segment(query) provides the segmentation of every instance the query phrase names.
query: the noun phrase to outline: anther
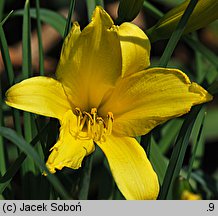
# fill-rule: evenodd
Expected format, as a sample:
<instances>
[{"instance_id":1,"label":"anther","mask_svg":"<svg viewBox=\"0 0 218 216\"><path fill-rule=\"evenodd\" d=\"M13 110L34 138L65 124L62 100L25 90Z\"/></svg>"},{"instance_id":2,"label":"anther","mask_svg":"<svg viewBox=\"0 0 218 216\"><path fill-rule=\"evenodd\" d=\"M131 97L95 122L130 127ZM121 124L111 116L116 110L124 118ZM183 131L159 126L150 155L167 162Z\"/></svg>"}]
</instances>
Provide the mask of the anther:
<instances>
[{"instance_id":1,"label":"anther","mask_svg":"<svg viewBox=\"0 0 218 216\"><path fill-rule=\"evenodd\" d=\"M112 112L108 112L107 117L107 131L106 131L109 136L112 132L112 125L114 120L113 113Z\"/></svg>"},{"instance_id":2,"label":"anther","mask_svg":"<svg viewBox=\"0 0 218 216\"><path fill-rule=\"evenodd\" d=\"M83 112L78 108L74 108L74 113L77 117L77 130L76 135L78 138L87 139L92 139L95 141L105 141L106 139L106 135L110 135L112 132L112 126L114 119L113 114L112 112L108 112L107 117L103 119L102 117L98 116L96 108L92 108L90 112L83 111Z\"/></svg>"},{"instance_id":3,"label":"anther","mask_svg":"<svg viewBox=\"0 0 218 216\"><path fill-rule=\"evenodd\" d=\"M81 120L83 116L81 110L78 108L76 108L75 107L74 112L77 117L77 126L79 129L81 122Z\"/></svg>"}]
</instances>

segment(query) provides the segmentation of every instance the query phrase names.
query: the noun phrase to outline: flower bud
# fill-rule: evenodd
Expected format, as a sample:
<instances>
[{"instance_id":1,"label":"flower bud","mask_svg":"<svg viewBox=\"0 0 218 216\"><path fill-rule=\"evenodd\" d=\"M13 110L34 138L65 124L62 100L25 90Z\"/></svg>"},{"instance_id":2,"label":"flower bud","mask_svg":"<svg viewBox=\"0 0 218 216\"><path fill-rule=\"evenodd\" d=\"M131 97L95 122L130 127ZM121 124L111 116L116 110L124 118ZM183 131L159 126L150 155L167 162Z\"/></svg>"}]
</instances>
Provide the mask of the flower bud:
<instances>
[{"instance_id":1,"label":"flower bud","mask_svg":"<svg viewBox=\"0 0 218 216\"><path fill-rule=\"evenodd\" d=\"M218 1L216 0L198 0L198 2L195 7L193 12L191 15L184 31L184 34L191 32L192 32L205 26L212 22L218 18ZM156 41L162 39L166 39L170 37L172 33L175 29L177 25L188 5L190 1L191 0L188 0L176 7L171 10L162 17L155 26L148 30L149 37L151 41Z\"/></svg>"},{"instance_id":2,"label":"flower bud","mask_svg":"<svg viewBox=\"0 0 218 216\"><path fill-rule=\"evenodd\" d=\"M119 5L118 12L118 17L117 21L116 21L118 25L119 25L124 22L129 22L135 19L136 15L137 16L141 9L143 5L144 0L121 0Z\"/></svg>"}]
</instances>

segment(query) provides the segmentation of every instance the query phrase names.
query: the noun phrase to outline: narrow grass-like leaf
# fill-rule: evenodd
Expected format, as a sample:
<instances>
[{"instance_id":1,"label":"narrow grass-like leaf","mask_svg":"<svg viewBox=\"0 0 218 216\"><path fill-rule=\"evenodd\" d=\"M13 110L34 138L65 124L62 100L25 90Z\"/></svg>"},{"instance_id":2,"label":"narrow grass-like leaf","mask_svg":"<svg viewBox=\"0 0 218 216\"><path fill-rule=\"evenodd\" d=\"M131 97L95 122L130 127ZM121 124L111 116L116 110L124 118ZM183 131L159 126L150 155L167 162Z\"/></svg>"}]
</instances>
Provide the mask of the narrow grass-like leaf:
<instances>
[{"instance_id":1,"label":"narrow grass-like leaf","mask_svg":"<svg viewBox=\"0 0 218 216\"><path fill-rule=\"evenodd\" d=\"M13 9L0 23L1 25L5 25L4 24L12 14L13 13Z\"/></svg>"},{"instance_id":2,"label":"narrow grass-like leaf","mask_svg":"<svg viewBox=\"0 0 218 216\"><path fill-rule=\"evenodd\" d=\"M84 162L83 171L81 175L81 180L79 185L80 191L79 189L78 199L85 200L89 199L88 198L88 195L90 182L92 166L93 155L92 154L86 158Z\"/></svg>"},{"instance_id":3,"label":"narrow grass-like leaf","mask_svg":"<svg viewBox=\"0 0 218 216\"><path fill-rule=\"evenodd\" d=\"M68 13L66 24L64 34L64 38L67 36L70 31L71 27L72 19L73 14L75 5L75 0L71 0L70 3L70 7Z\"/></svg>"},{"instance_id":4,"label":"narrow grass-like leaf","mask_svg":"<svg viewBox=\"0 0 218 216\"><path fill-rule=\"evenodd\" d=\"M42 160L40 158L32 146L24 140L21 136L17 135L15 131L9 128L1 127L0 128L0 134L4 137L9 140L13 143L20 148L21 152L22 151L32 159L40 170L44 171L47 175L48 180L49 180L57 192L65 199L70 199L70 197L63 187L59 181L56 177L57 176L50 174L46 166Z\"/></svg>"},{"instance_id":5,"label":"narrow grass-like leaf","mask_svg":"<svg viewBox=\"0 0 218 216\"><path fill-rule=\"evenodd\" d=\"M218 60L217 62L218 56L211 51L205 46L201 43L197 41L189 36L185 36L183 39L192 49L198 51L206 58L218 69Z\"/></svg>"},{"instance_id":6,"label":"narrow grass-like leaf","mask_svg":"<svg viewBox=\"0 0 218 216\"><path fill-rule=\"evenodd\" d=\"M163 154L168 153L166 152L170 149L171 145L174 141L180 129L182 124L182 120L178 119L174 119L165 125L164 130L164 131L162 130L163 135L158 144L160 149Z\"/></svg>"},{"instance_id":7,"label":"narrow grass-like leaf","mask_svg":"<svg viewBox=\"0 0 218 216\"><path fill-rule=\"evenodd\" d=\"M40 75L43 76L44 74L44 56L43 52L42 39L41 24L40 17L41 17L40 6L39 0L36 0L36 13L37 29L38 42L39 60L39 67Z\"/></svg>"},{"instance_id":8,"label":"narrow grass-like leaf","mask_svg":"<svg viewBox=\"0 0 218 216\"><path fill-rule=\"evenodd\" d=\"M10 58L9 51L5 35L2 25L1 23L0 25L0 39L1 51L2 57L4 64L6 72L7 70L6 76L7 74L7 78L9 82L10 87L12 84L13 86L14 80L14 73L12 64Z\"/></svg>"},{"instance_id":9,"label":"narrow grass-like leaf","mask_svg":"<svg viewBox=\"0 0 218 216\"><path fill-rule=\"evenodd\" d=\"M170 191L172 184L177 176L178 176L181 169L184 158L188 144L189 144L189 140L194 123L198 114L201 109L202 105L198 105L198 106L193 107L191 111L187 115L182 126L176 141L175 144L169 163L169 165L166 172L160 194L159 199L163 200L166 199Z\"/></svg>"},{"instance_id":10,"label":"narrow grass-like leaf","mask_svg":"<svg viewBox=\"0 0 218 216\"><path fill-rule=\"evenodd\" d=\"M191 15L198 1L199 0L191 0L186 9L174 32L173 32L167 45L162 56L161 57L159 64L159 66L164 67L166 67L173 52L179 40L182 35L189 18Z\"/></svg>"},{"instance_id":11,"label":"narrow grass-like leaf","mask_svg":"<svg viewBox=\"0 0 218 216\"><path fill-rule=\"evenodd\" d=\"M158 176L158 177L160 184L161 185L162 185L167 168L169 162L167 158L163 156L159 147L159 144L158 146L153 138L151 140L151 147L150 156L150 160Z\"/></svg>"},{"instance_id":12,"label":"narrow grass-like leaf","mask_svg":"<svg viewBox=\"0 0 218 216\"><path fill-rule=\"evenodd\" d=\"M30 9L29 0L26 0L23 17L23 24L22 43L23 47L22 51L23 55L22 57L23 57L22 71L23 79L29 78L31 75L31 34L30 13Z\"/></svg>"},{"instance_id":13,"label":"narrow grass-like leaf","mask_svg":"<svg viewBox=\"0 0 218 216\"><path fill-rule=\"evenodd\" d=\"M26 0L24 9L23 20L22 41L22 55L23 59L22 66L22 75L23 79L27 79L28 78L32 75L31 70L32 70L31 45L31 33L30 12L30 5L29 0ZM28 158L27 159L22 165L22 177L23 185L27 186L22 188L24 197L30 199L33 194L31 190L31 192L26 188L35 188L37 185L34 184L34 181L31 181L29 175L35 174L37 173L35 167L34 161L32 159ZM24 136L27 142L31 141L33 136L32 132L33 128L32 125L31 114L27 112L23 112L24 128Z\"/></svg>"},{"instance_id":14,"label":"narrow grass-like leaf","mask_svg":"<svg viewBox=\"0 0 218 216\"><path fill-rule=\"evenodd\" d=\"M66 19L62 16L56 12L52 11L48 9L45 9L41 8L40 11L40 20L50 25L59 32L62 37L64 36L64 34L66 23ZM24 12L24 10L18 10L13 13L13 16L23 16ZM33 9L30 9L30 14L31 18L36 18L36 12L35 8L31 8Z\"/></svg>"},{"instance_id":15,"label":"narrow grass-like leaf","mask_svg":"<svg viewBox=\"0 0 218 216\"><path fill-rule=\"evenodd\" d=\"M6 158L5 153L6 153L4 144L4 140L2 136L0 136L0 178L6 171ZM4 126L4 120L2 106L3 108L2 94L1 90L0 92L0 126ZM1 77L0 80L0 89L2 89L1 86Z\"/></svg>"},{"instance_id":16,"label":"narrow grass-like leaf","mask_svg":"<svg viewBox=\"0 0 218 216\"><path fill-rule=\"evenodd\" d=\"M202 132L205 120L206 113L205 112L203 108L201 111L202 113L203 111L203 117L201 119L201 124L198 132L196 137L197 137L195 141L194 139L194 147L192 152L191 157L188 168L187 175L187 180L189 180L191 175L192 169L196 155L197 150L200 142L200 138L201 139L203 134ZM199 114L200 116L200 113Z\"/></svg>"},{"instance_id":17,"label":"narrow grass-like leaf","mask_svg":"<svg viewBox=\"0 0 218 216\"><path fill-rule=\"evenodd\" d=\"M0 179L0 193L4 192L3 191L8 185L17 172L20 168L24 160L26 159L27 155L23 152L22 152L11 166L8 168L6 173ZM42 128L36 136L30 143L31 146L35 146L38 141L43 137L44 137L47 132L47 131L50 126L49 122L45 127Z\"/></svg>"},{"instance_id":18,"label":"narrow grass-like leaf","mask_svg":"<svg viewBox=\"0 0 218 216\"><path fill-rule=\"evenodd\" d=\"M161 18L164 14L164 13L154 6L148 1L146 1L148 0L144 1L143 6L144 10L153 17L157 19L157 20Z\"/></svg>"},{"instance_id":19,"label":"narrow grass-like leaf","mask_svg":"<svg viewBox=\"0 0 218 216\"><path fill-rule=\"evenodd\" d=\"M26 0L24 11L23 20L23 25L22 44L22 55L23 59L22 68L22 73L23 79L27 79L28 78L32 75L31 70L32 70L32 66L31 61L32 61L31 56L31 37L30 10L29 0ZM32 134L31 119L30 113L24 112L24 129L25 139L29 142L30 142L32 138Z\"/></svg>"},{"instance_id":20,"label":"narrow grass-like leaf","mask_svg":"<svg viewBox=\"0 0 218 216\"><path fill-rule=\"evenodd\" d=\"M218 81L215 81L215 82L211 84L211 85L208 89L209 92L213 95L218 94Z\"/></svg>"},{"instance_id":21,"label":"narrow grass-like leaf","mask_svg":"<svg viewBox=\"0 0 218 216\"><path fill-rule=\"evenodd\" d=\"M10 57L9 52L9 51L5 35L2 25L2 22L0 25L0 45L2 57L4 63L7 79L9 83L9 86L12 86L14 83L14 73L13 68ZM22 134L22 131L20 123L20 115L18 110L14 109L13 110L13 119L16 131L20 134Z\"/></svg>"},{"instance_id":22,"label":"narrow grass-like leaf","mask_svg":"<svg viewBox=\"0 0 218 216\"><path fill-rule=\"evenodd\" d=\"M151 142L151 133L148 133L148 134L141 136L141 140L140 143L141 145L144 149L147 155L148 159L150 159Z\"/></svg>"},{"instance_id":23,"label":"narrow grass-like leaf","mask_svg":"<svg viewBox=\"0 0 218 216\"><path fill-rule=\"evenodd\" d=\"M5 0L1 0L0 3L0 21L2 19L3 15L4 8L5 2Z\"/></svg>"}]
</instances>

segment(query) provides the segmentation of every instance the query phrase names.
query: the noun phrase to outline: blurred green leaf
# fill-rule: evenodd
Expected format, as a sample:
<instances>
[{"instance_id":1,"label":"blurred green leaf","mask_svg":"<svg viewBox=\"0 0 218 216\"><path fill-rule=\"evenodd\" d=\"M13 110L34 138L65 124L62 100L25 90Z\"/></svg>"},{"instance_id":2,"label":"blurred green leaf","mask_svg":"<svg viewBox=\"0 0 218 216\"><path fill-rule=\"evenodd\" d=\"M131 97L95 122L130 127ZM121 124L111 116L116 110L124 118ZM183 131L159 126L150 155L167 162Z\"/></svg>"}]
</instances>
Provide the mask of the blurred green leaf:
<instances>
[{"instance_id":1,"label":"blurred green leaf","mask_svg":"<svg viewBox=\"0 0 218 216\"><path fill-rule=\"evenodd\" d=\"M121 24L124 22L130 22L136 18L136 17L139 13L143 6L143 4L144 0L120 0L118 11L118 17L116 21L116 24L120 25Z\"/></svg>"},{"instance_id":2,"label":"blurred green leaf","mask_svg":"<svg viewBox=\"0 0 218 216\"><path fill-rule=\"evenodd\" d=\"M158 146L153 138L151 140L150 160L152 165L153 165L154 169L156 172L157 173L160 184L161 185L162 185L167 168L169 160L165 157L164 156L161 151L159 145Z\"/></svg>"},{"instance_id":3,"label":"blurred green leaf","mask_svg":"<svg viewBox=\"0 0 218 216\"><path fill-rule=\"evenodd\" d=\"M1 0L0 3L0 21L2 19L3 15L4 8L5 2L5 0Z\"/></svg>"},{"instance_id":4,"label":"blurred green leaf","mask_svg":"<svg viewBox=\"0 0 218 216\"><path fill-rule=\"evenodd\" d=\"M159 147L161 151L163 154L167 153L167 152L170 148L173 142L174 142L177 135L180 129L183 122L182 119L174 119L166 123L166 124L161 132L162 132L162 137L159 142Z\"/></svg>"},{"instance_id":5,"label":"blurred green leaf","mask_svg":"<svg viewBox=\"0 0 218 216\"><path fill-rule=\"evenodd\" d=\"M94 10L97 5L99 5L104 8L104 1L102 0L86 0L87 9L89 22L91 21L92 15Z\"/></svg>"},{"instance_id":6,"label":"blurred green leaf","mask_svg":"<svg viewBox=\"0 0 218 216\"><path fill-rule=\"evenodd\" d=\"M165 1L161 0L156 0L154 1L165 6L166 5L167 6L174 7L184 2L184 0L163 0Z\"/></svg>"},{"instance_id":7,"label":"blurred green leaf","mask_svg":"<svg viewBox=\"0 0 218 216\"><path fill-rule=\"evenodd\" d=\"M217 56L205 46L200 42L199 42L188 36L187 36L183 38L186 43L194 50L198 51L205 57L218 69L218 62L217 60L218 56Z\"/></svg>"},{"instance_id":8,"label":"blurred green leaf","mask_svg":"<svg viewBox=\"0 0 218 216\"><path fill-rule=\"evenodd\" d=\"M187 9L189 4L194 3L194 0L188 0L179 5L171 10L167 13L159 20L155 26L148 30L151 41L155 41L169 38L172 33L175 29L184 13ZM192 13L190 18L187 24L183 30L183 33L186 34L190 32L192 32L205 26L217 19L218 17L217 11L218 7L218 1L216 0L197 0L197 3L195 8Z\"/></svg>"},{"instance_id":9,"label":"blurred green leaf","mask_svg":"<svg viewBox=\"0 0 218 216\"><path fill-rule=\"evenodd\" d=\"M218 109L215 107L210 109L209 109L207 113L207 117L205 121L205 127L204 131L205 135L205 139L209 141L213 141L217 139L218 139L217 126L218 113Z\"/></svg>"},{"instance_id":10,"label":"blurred green leaf","mask_svg":"<svg viewBox=\"0 0 218 216\"><path fill-rule=\"evenodd\" d=\"M143 7L146 12L146 13L150 14L150 15L158 20L165 14L161 11L151 3L148 1L144 1L143 6Z\"/></svg>"},{"instance_id":11,"label":"blurred green leaf","mask_svg":"<svg viewBox=\"0 0 218 216\"><path fill-rule=\"evenodd\" d=\"M161 57L160 61L159 66L166 67L173 52L179 40L183 33L187 23L198 1L199 0L191 0L186 9L184 13L181 17L181 18L178 23L178 24L172 34L166 47L162 56Z\"/></svg>"},{"instance_id":12,"label":"blurred green leaf","mask_svg":"<svg viewBox=\"0 0 218 216\"><path fill-rule=\"evenodd\" d=\"M50 25L59 32L62 37L64 37L64 33L66 24L66 19L62 16L56 12L46 9L41 8L40 11L40 17L41 21L42 21ZM24 10L18 10L13 13L14 16L23 16L24 12ZM30 9L30 14L31 18L36 18L36 12L35 8L31 8L33 9Z\"/></svg>"}]
</instances>

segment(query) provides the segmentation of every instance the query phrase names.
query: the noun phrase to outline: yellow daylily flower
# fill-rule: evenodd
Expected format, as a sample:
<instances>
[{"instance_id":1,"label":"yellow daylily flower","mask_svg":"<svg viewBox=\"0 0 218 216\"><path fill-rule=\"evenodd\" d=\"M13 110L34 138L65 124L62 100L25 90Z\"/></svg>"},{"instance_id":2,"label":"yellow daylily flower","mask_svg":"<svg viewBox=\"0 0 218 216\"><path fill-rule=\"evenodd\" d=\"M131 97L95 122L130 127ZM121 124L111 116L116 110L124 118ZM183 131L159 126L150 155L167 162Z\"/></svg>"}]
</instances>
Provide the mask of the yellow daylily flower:
<instances>
[{"instance_id":1,"label":"yellow daylily flower","mask_svg":"<svg viewBox=\"0 0 218 216\"><path fill-rule=\"evenodd\" d=\"M182 72L176 69L157 68L145 69L149 67L150 42L141 29L129 22L116 27L109 15L100 7L96 7L91 22L81 32L78 23L74 23L71 31L64 42L58 67L56 73L56 79L45 77L36 77L27 79L11 87L6 94L6 103L13 107L42 115L59 119L61 125L59 139L52 149L46 164L52 173L65 167L76 169L80 167L84 157L92 153L95 148L95 143L101 148L107 158L113 175L118 187L126 199L156 199L159 192L158 178L143 149L134 137L146 134L156 126L170 119L188 112L193 105L203 103L212 99L211 95L196 83L191 83L188 77Z\"/></svg>"}]
</instances>

